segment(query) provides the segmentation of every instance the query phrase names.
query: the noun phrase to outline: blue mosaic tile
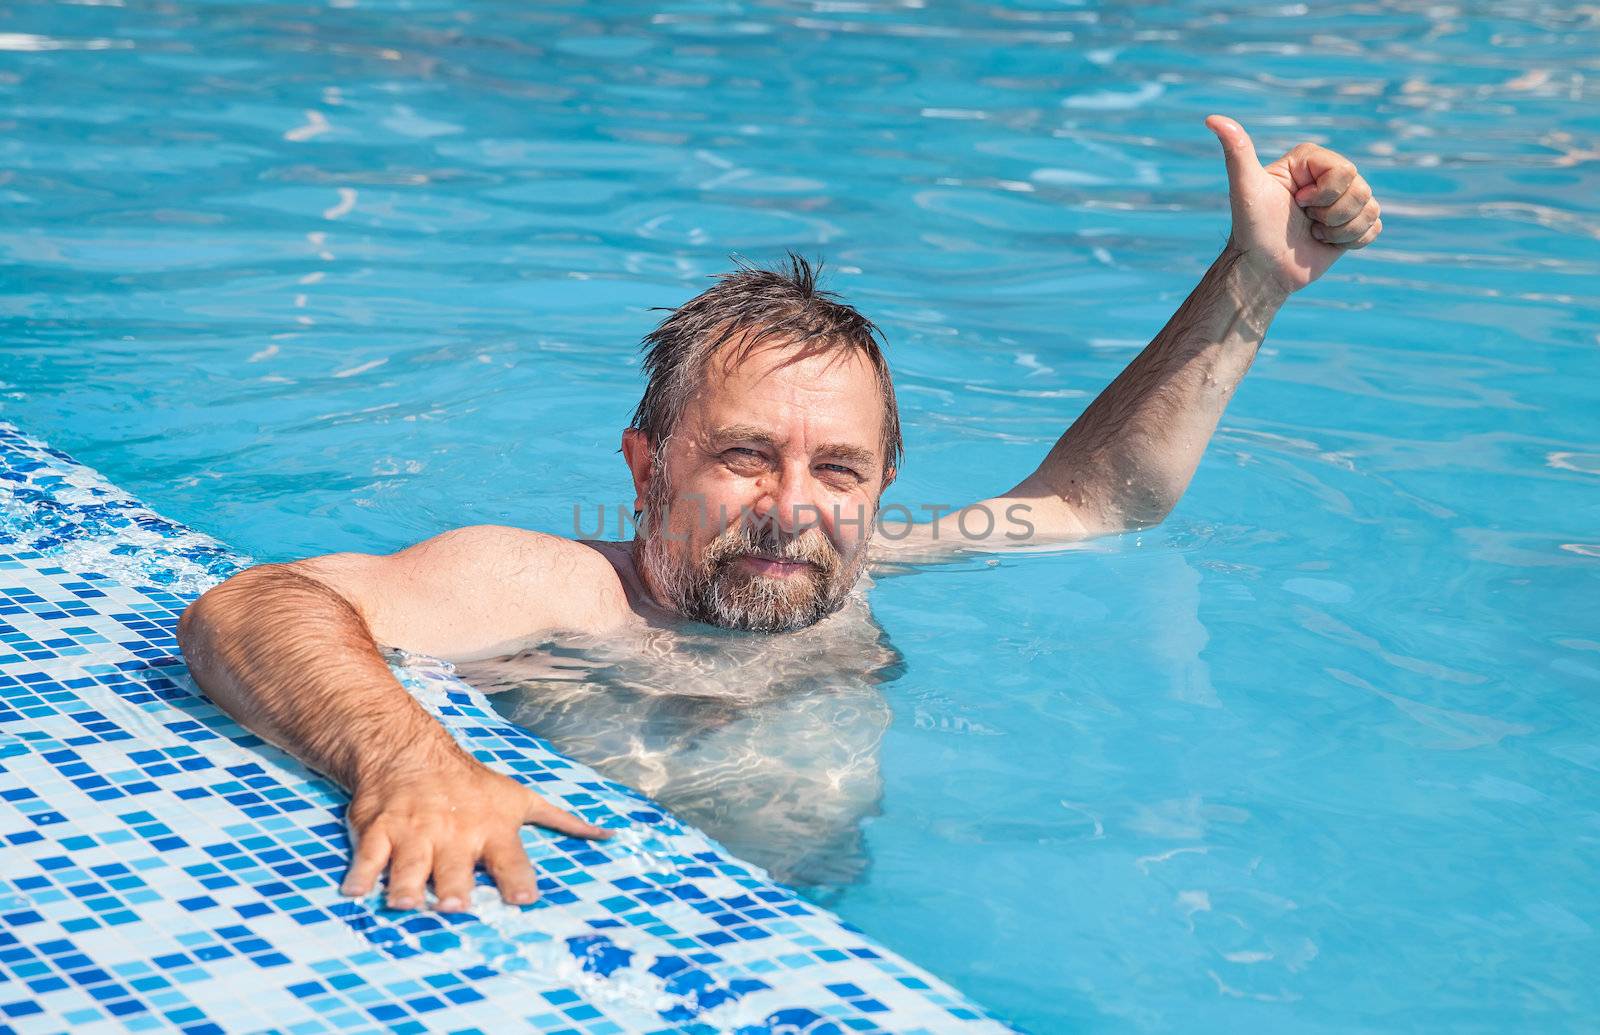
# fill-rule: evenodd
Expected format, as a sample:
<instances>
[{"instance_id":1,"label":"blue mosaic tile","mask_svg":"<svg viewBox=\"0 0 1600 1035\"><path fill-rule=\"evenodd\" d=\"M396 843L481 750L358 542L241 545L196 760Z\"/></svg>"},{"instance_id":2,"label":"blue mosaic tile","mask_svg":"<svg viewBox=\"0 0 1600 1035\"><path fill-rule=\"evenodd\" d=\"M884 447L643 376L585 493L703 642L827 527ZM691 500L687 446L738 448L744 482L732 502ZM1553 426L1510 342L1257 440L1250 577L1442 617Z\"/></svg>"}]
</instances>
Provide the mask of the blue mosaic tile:
<instances>
[{"instance_id":1,"label":"blue mosaic tile","mask_svg":"<svg viewBox=\"0 0 1600 1035\"><path fill-rule=\"evenodd\" d=\"M507 723L443 662L401 655L391 665L403 684L474 756L585 818L621 831L602 845L523 828L545 894L534 907L507 907L481 875L470 914L399 913L382 908L381 893L351 901L337 892L349 855L344 792L214 709L190 680L176 648L175 621L190 600L249 561L215 541L160 517L73 460L0 422L0 896L0 1031L403 1032L738 1033L742 1035L865 1033L995 1032L1009 1030L954 990L729 854L653 802L556 753L543 741Z\"/></svg>"}]
</instances>

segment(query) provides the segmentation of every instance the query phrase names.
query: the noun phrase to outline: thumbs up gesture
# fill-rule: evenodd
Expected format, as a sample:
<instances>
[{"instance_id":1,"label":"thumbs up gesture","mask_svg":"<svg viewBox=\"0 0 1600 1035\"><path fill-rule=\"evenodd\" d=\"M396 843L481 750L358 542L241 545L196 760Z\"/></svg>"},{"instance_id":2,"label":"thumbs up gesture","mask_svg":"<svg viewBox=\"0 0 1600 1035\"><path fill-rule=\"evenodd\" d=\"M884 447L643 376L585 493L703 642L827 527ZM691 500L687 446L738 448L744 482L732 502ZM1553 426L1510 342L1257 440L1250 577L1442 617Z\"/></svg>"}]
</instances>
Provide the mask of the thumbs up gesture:
<instances>
[{"instance_id":1,"label":"thumbs up gesture","mask_svg":"<svg viewBox=\"0 0 1600 1035\"><path fill-rule=\"evenodd\" d=\"M1222 144L1227 169L1232 217L1231 242L1251 268L1286 293L1296 291L1320 277L1343 253L1369 245L1382 231L1379 205L1369 185L1348 158L1318 145L1304 142L1263 168L1250 138L1238 121L1214 114L1205 121Z\"/></svg>"}]
</instances>

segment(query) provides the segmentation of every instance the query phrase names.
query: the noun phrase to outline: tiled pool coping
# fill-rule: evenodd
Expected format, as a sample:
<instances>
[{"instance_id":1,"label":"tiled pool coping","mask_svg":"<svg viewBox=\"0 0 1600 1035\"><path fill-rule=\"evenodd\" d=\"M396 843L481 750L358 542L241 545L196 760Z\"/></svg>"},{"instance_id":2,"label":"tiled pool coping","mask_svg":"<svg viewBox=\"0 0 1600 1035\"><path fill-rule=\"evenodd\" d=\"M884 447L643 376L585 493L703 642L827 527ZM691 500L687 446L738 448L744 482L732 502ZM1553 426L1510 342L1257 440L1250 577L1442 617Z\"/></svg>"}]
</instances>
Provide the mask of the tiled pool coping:
<instances>
[{"instance_id":1,"label":"tiled pool coping","mask_svg":"<svg viewBox=\"0 0 1600 1035\"><path fill-rule=\"evenodd\" d=\"M556 754L546 743L500 719L481 694L429 659L396 659L394 671L474 756L594 822L627 829L598 845L524 827L524 841L541 873L542 903L507 908L481 875L471 914L399 913L337 892L348 856L343 791L213 708L188 677L173 639L177 616L193 597L246 562L217 542L156 515L88 469L0 421L0 1031L36 1032L114 1030L248 1031L653 1032L987 1032L1008 1030L953 989L742 863L638 794Z\"/></svg>"}]
</instances>

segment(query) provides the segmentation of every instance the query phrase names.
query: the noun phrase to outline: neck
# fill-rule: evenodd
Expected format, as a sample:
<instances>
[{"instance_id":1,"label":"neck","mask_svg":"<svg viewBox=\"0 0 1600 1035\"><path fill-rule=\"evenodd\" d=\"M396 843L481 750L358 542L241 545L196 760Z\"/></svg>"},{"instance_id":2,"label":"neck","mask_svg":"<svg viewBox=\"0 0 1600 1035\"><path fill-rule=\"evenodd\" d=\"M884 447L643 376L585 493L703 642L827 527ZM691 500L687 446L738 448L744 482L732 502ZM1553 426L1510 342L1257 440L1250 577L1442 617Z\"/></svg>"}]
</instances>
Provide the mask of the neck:
<instances>
[{"instance_id":1,"label":"neck","mask_svg":"<svg viewBox=\"0 0 1600 1035\"><path fill-rule=\"evenodd\" d=\"M645 539L641 536L636 536L632 541L626 544L625 555L635 581L642 592L644 602L661 611L681 619L681 614L666 598L656 580L652 577L649 566L645 561L643 554Z\"/></svg>"}]
</instances>

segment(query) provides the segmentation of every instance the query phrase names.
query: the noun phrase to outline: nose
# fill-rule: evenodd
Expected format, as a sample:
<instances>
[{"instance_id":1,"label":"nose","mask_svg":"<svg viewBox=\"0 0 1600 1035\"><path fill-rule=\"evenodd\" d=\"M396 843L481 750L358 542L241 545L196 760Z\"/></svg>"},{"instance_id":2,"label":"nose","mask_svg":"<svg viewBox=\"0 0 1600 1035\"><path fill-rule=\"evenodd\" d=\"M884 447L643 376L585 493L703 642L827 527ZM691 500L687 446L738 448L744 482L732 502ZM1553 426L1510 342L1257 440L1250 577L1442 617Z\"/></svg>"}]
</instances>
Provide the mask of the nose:
<instances>
[{"instance_id":1,"label":"nose","mask_svg":"<svg viewBox=\"0 0 1600 1035\"><path fill-rule=\"evenodd\" d=\"M756 517L771 523L786 535L792 536L822 524L823 512L817 488L817 482L805 465L785 465L772 473L763 482L761 495L753 511Z\"/></svg>"}]
</instances>

